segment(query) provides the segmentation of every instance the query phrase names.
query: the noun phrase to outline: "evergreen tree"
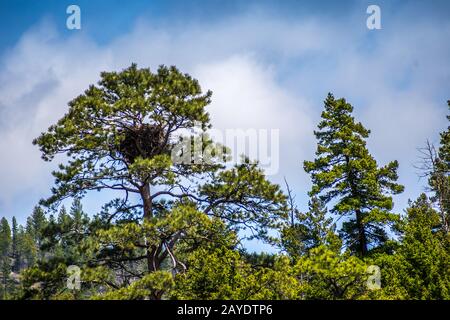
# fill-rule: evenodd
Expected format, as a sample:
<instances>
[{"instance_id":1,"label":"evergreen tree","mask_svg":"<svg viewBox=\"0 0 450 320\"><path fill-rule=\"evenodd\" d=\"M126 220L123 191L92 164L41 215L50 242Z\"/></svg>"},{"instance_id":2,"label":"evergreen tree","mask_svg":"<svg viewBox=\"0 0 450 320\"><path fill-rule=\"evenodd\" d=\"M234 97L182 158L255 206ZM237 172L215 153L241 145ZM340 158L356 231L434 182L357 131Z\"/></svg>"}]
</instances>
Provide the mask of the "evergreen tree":
<instances>
[{"instance_id":1,"label":"evergreen tree","mask_svg":"<svg viewBox=\"0 0 450 320\"><path fill-rule=\"evenodd\" d=\"M4 216L0 221L0 255L2 258L5 257L9 257L9 256L11 252L12 239L11 234L11 229L7 219Z\"/></svg>"},{"instance_id":2,"label":"evergreen tree","mask_svg":"<svg viewBox=\"0 0 450 320\"><path fill-rule=\"evenodd\" d=\"M445 132L441 132L441 137L440 146L438 152L438 157L434 160L436 160L430 180L431 189L435 192L434 200L438 203L441 221L441 228L446 234L450 233L450 125ZM447 102L450 109L450 101ZM450 121L450 115L446 117Z\"/></svg>"},{"instance_id":3,"label":"evergreen tree","mask_svg":"<svg viewBox=\"0 0 450 320\"><path fill-rule=\"evenodd\" d=\"M210 226L214 237L218 238L215 242L203 241L193 249L186 250L183 254L186 265L186 272L178 273L175 278L175 282L170 294L170 298L179 299L200 299L204 300L217 299L239 299L243 300L262 299L298 299L299 285L288 260L284 257L277 257L265 254L247 254L237 250L238 240L236 233L229 230L218 220L214 220ZM189 243L189 248L193 247Z\"/></svg>"},{"instance_id":4,"label":"evergreen tree","mask_svg":"<svg viewBox=\"0 0 450 320\"><path fill-rule=\"evenodd\" d=\"M407 215L402 223L402 237L394 255L383 254L376 258L375 263L381 267L383 288L378 298L413 299L450 299L450 247L449 240L439 232L440 220L439 215L433 208L426 195L422 194L407 210Z\"/></svg>"},{"instance_id":5,"label":"evergreen tree","mask_svg":"<svg viewBox=\"0 0 450 320\"><path fill-rule=\"evenodd\" d=\"M308 253L311 249L319 246L320 245L331 245L335 244L336 236L334 232L335 228L332 218L328 217L326 208L318 197L313 197L309 203L309 209L305 214L295 209L294 216L289 223L282 229L281 240L283 249L292 257L297 257Z\"/></svg>"},{"instance_id":6,"label":"evergreen tree","mask_svg":"<svg viewBox=\"0 0 450 320\"><path fill-rule=\"evenodd\" d=\"M318 196L324 204L333 203L331 212L340 216L350 216L349 220L343 223L341 234L350 249L361 256L367 256L368 250L384 243L387 238L385 227L391 222L397 220L398 216L390 212L393 206L392 198L389 193L397 194L403 191L403 186L396 184L398 163L394 161L383 167L378 167L377 163L366 148L366 140L371 132L352 117L353 107L343 99L336 99L330 93L325 101L325 109L322 113L322 120L318 126L319 130L314 132L318 142L316 154L317 158L313 161L304 161L304 170L311 174L313 185L310 196Z\"/></svg>"},{"instance_id":7,"label":"evergreen tree","mask_svg":"<svg viewBox=\"0 0 450 320\"><path fill-rule=\"evenodd\" d=\"M0 268L3 291L3 297L4 301L7 297L7 294L9 278L11 270L11 248L12 242L11 233L11 229L7 219L4 216L0 221Z\"/></svg>"},{"instance_id":8,"label":"evergreen tree","mask_svg":"<svg viewBox=\"0 0 450 320\"><path fill-rule=\"evenodd\" d=\"M28 248L27 243L27 234L25 228L21 225L18 226L17 237L18 257L19 257L17 261L17 270L20 271L25 268L29 266L29 261L30 263L29 256L30 248Z\"/></svg>"},{"instance_id":9,"label":"evergreen tree","mask_svg":"<svg viewBox=\"0 0 450 320\"><path fill-rule=\"evenodd\" d=\"M71 230L70 230L73 235L74 241L80 242L88 231L87 229L89 221L87 214L83 210L83 208L80 199L76 198L73 202L71 206L69 214L72 221L71 226Z\"/></svg>"},{"instance_id":10,"label":"evergreen tree","mask_svg":"<svg viewBox=\"0 0 450 320\"><path fill-rule=\"evenodd\" d=\"M55 223L59 225L62 229L64 229L71 224L71 220L69 214L68 214L65 206L63 204L60 209L58 213L58 216Z\"/></svg>"},{"instance_id":11,"label":"evergreen tree","mask_svg":"<svg viewBox=\"0 0 450 320\"><path fill-rule=\"evenodd\" d=\"M36 206L33 210L32 214L27 220L27 231L33 239L36 246L36 250L42 259L42 252L40 252L40 248L43 242L44 238L44 230L48 222L44 211L41 206Z\"/></svg>"},{"instance_id":12,"label":"evergreen tree","mask_svg":"<svg viewBox=\"0 0 450 320\"><path fill-rule=\"evenodd\" d=\"M441 139L439 148L436 150L435 146L428 141L425 147L418 150L421 152L421 165L417 167L421 172L422 176L428 178L429 189L433 194L430 199L437 206L440 218L440 228L444 234L449 234L450 230L450 125L445 132L441 132ZM446 118L450 120L450 115ZM450 101L448 101L449 106L450 108Z\"/></svg>"},{"instance_id":13,"label":"evergreen tree","mask_svg":"<svg viewBox=\"0 0 450 320\"><path fill-rule=\"evenodd\" d=\"M47 221L44 210L39 206L36 206L33 210L31 217L32 228L34 233L35 239L37 243L40 243L42 239L42 233L44 228L45 228Z\"/></svg>"},{"instance_id":14,"label":"evergreen tree","mask_svg":"<svg viewBox=\"0 0 450 320\"><path fill-rule=\"evenodd\" d=\"M323 244L310 250L308 254L300 258L294 266L295 273L300 282L300 295L302 299L325 299L329 300L344 299L366 299L368 295L367 280L369 275L367 272L368 265L358 257L349 254L349 251L342 253L338 250L333 250Z\"/></svg>"},{"instance_id":15,"label":"evergreen tree","mask_svg":"<svg viewBox=\"0 0 450 320\"><path fill-rule=\"evenodd\" d=\"M29 216L26 221L26 225L25 227L23 239L24 251L25 257L27 262L27 266L31 266L34 265L38 257L39 249L38 244L36 240L36 232L35 232L31 216Z\"/></svg>"},{"instance_id":16,"label":"evergreen tree","mask_svg":"<svg viewBox=\"0 0 450 320\"><path fill-rule=\"evenodd\" d=\"M447 130L441 133L441 143L439 151L439 155L442 160L445 164L447 168L447 172L449 171L450 165L450 126L448 126ZM450 110L450 100L446 101ZM450 115L448 115L447 118L450 122Z\"/></svg>"},{"instance_id":17,"label":"evergreen tree","mask_svg":"<svg viewBox=\"0 0 450 320\"><path fill-rule=\"evenodd\" d=\"M12 271L16 273L20 271L21 259L20 249L20 245L19 241L20 241L17 221L15 217L13 217L12 220L12 257L14 262L13 265Z\"/></svg>"},{"instance_id":18,"label":"evergreen tree","mask_svg":"<svg viewBox=\"0 0 450 320\"><path fill-rule=\"evenodd\" d=\"M44 160L50 161L58 154L66 154L69 158L68 163L59 165L59 170L55 172L55 186L52 190L52 196L40 203L49 206L58 206L63 199L81 197L90 190L107 190L122 191L122 196L106 204L90 230L92 236L88 245L92 247L92 259L98 267L108 265L112 279L105 280L102 272L91 272L99 277L94 282L104 281L105 285L114 283L113 288L125 289L130 286L134 291L138 285L131 287L131 281L155 282L155 289L147 291L148 298L159 299L165 294L156 278L161 277L161 283L166 284L166 270L176 271L181 264L177 247L184 242L186 237L197 239L198 230L190 228L188 234L179 213L185 213L189 219L193 207L210 218L221 218L231 229L238 230L243 226L252 228L256 237L268 239L268 229L275 228L286 215L285 197L278 186L270 183L256 164L247 160L231 168L224 167L224 157L227 153L224 147L214 143L204 132L195 132L195 126L200 123L202 131L210 127L209 116L205 109L210 102L211 92L203 93L198 81L174 68L162 66L154 73L147 69L139 69L134 65L120 72L103 72L99 84L90 86L83 94L70 101L68 113L33 142L39 146ZM83 219L76 207L72 219ZM193 135L188 137L182 135L187 128ZM194 182L187 188L185 181Z\"/></svg>"}]
</instances>

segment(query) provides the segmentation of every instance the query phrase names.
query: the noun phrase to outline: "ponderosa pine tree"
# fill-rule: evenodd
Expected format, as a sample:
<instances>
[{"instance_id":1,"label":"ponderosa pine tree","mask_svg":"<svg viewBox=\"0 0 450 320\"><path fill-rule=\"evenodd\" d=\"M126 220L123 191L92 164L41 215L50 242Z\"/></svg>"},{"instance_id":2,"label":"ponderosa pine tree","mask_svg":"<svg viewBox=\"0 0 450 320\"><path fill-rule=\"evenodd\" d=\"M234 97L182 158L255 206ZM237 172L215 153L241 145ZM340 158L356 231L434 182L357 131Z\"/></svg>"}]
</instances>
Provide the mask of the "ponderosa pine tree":
<instances>
[{"instance_id":1,"label":"ponderosa pine tree","mask_svg":"<svg viewBox=\"0 0 450 320\"><path fill-rule=\"evenodd\" d=\"M167 282L167 275L162 269L176 272L182 265L175 254L177 245L186 238L192 239L200 229L196 225L205 225L204 216L222 218L230 228L236 229L243 225L252 228L257 236L266 237L268 228L277 224L280 218L286 216L285 197L277 186L267 181L263 172L253 163L245 162L227 170L223 164L224 147L214 144L204 133L196 134L194 129L199 123L204 130L210 127L208 114L204 108L210 103L211 92L203 93L198 81L174 67L161 66L154 74L148 69L139 69L134 65L120 72L102 72L99 85L92 85L82 94L69 103L69 111L54 125L33 142L39 146L44 160L50 161L58 154L66 154L71 159L65 164L61 164L58 171L54 172L56 186L52 190L53 195L41 203L51 206L57 205L64 199L71 197L81 197L90 190L118 190L123 192L123 197L114 199L106 205L96 221L97 229L93 233L97 240L90 242L91 252L99 255L95 258L116 272L114 279L119 281L108 281L111 289L120 290L129 285L132 290L140 287L138 281L132 288L128 279L155 284L155 290L149 291L148 298L160 299L165 291L160 287ZM180 145L181 135L188 130L193 133L188 143ZM174 161L174 154L177 159L186 155L189 161ZM201 142L200 149L193 147L194 142ZM128 271L131 263L138 271ZM206 161L204 155L206 150L211 150ZM160 277L162 283L156 284L156 277Z\"/></svg>"},{"instance_id":2,"label":"ponderosa pine tree","mask_svg":"<svg viewBox=\"0 0 450 320\"><path fill-rule=\"evenodd\" d=\"M366 256L369 249L383 244L387 238L385 228L389 223L398 219L398 215L389 212L393 207L393 199L388 194L397 194L403 191L404 187L396 183L398 162L394 161L383 167L378 167L377 163L366 147L366 140L371 132L360 123L355 121L352 115L353 107L343 99L335 99L333 95L329 94L324 103L326 108L321 114L322 119L318 126L319 130L314 132L318 142L316 154L317 158L313 161L304 161L304 170L311 174L313 185L309 196L317 196L326 204L333 203L331 212L340 216L350 216L349 220L344 222L341 231L344 241L351 250L361 256Z\"/></svg>"}]
</instances>

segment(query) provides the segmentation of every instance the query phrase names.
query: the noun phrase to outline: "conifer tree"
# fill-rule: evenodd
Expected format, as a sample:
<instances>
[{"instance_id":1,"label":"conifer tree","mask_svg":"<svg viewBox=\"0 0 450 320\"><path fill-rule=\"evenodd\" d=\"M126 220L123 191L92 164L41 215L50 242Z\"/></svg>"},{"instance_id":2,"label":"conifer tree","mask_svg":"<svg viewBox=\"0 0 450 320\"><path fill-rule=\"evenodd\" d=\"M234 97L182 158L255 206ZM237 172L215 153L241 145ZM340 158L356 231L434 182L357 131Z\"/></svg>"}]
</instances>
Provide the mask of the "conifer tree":
<instances>
[{"instance_id":1,"label":"conifer tree","mask_svg":"<svg viewBox=\"0 0 450 320\"><path fill-rule=\"evenodd\" d=\"M300 283L300 296L304 299L325 299L329 300L342 299L350 299L367 298L367 280L369 275L366 270L368 266L363 260L347 251L343 253L323 244L310 250L307 255L301 257L294 266L295 273Z\"/></svg>"},{"instance_id":2,"label":"conifer tree","mask_svg":"<svg viewBox=\"0 0 450 320\"><path fill-rule=\"evenodd\" d=\"M436 149L434 145L431 142L427 141L426 146L419 149L421 154L420 159L420 165L416 167L421 171L421 177L428 177L429 189L433 194L430 198L438 209L440 220L440 228L444 234L450 234L450 126L440 134L441 138L439 148ZM450 108L450 101L447 102ZM450 115L446 118L450 120Z\"/></svg>"},{"instance_id":3,"label":"conifer tree","mask_svg":"<svg viewBox=\"0 0 450 320\"><path fill-rule=\"evenodd\" d=\"M83 237L86 231L86 229L89 219L85 212L83 211L83 207L79 198L76 198L73 202L71 206L69 214L72 220L72 224L71 231L75 236L75 240L80 241Z\"/></svg>"},{"instance_id":4,"label":"conifer tree","mask_svg":"<svg viewBox=\"0 0 450 320\"><path fill-rule=\"evenodd\" d=\"M375 263L381 267L383 288L378 298L411 299L450 299L450 248L449 239L440 233L440 218L438 212L434 210L430 201L424 193L416 201L411 203L407 210L407 216L402 220L401 227L402 235L394 255L382 254L375 259Z\"/></svg>"},{"instance_id":5,"label":"conifer tree","mask_svg":"<svg viewBox=\"0 0 450 320\"><path fill-rule=\"evenodd\" d=\"M244 225L253 229L255 236L263 238L268 236L268 229L276 227L286 214L285 197L277 185L270 183L256 163L246 161L231 168L226 168L223 162L226 151L224 147L214 143L204 132L198 133L197 123L203 131L210 127L209 115L204 108L210 103L211 92L203 92L197 80L173 67L162 66L154 73L147 69L139 69L134 65L120 72L103 72L98 85L91 85L85 92L69 102L69 110L60 120L33 141L40 148L44 160L50 161L58 154L67 154L69 162L60 165L58 171L54 172L55 182L51 197L40 203L53 207L59 205L63 199L83 197L88 191L112 190L122 193L120 197L107 203L93 225L92 236L98 240L93 251L96 260L108 265L121 286L128 286L129 280L137 278L155 283L155 277L161 277L161 283L166 283L166 274L159 272L168 268L177 271L181 263L175 255L177 246L187 237L194 238L197 230L191 227L187 233L184 224L192 210L200 212L211 218L220 218L236 231ZM164 291L158 287L147 295L153 299L160 299ZM179 212L186 213L187 217L182 219ZM195 148L195 142L201 142L200 148ZM186 155L189 161L178 161ZM192 133L185 141L187 130ZM127 243L125 247L120 246L123 240ZM130 264L139 271L130 270ZM171 227L162 233L163 227ZM206 149L210 151L205 159ZM181 221L169 221L176 218Z\"/></svg>"},{"instance_id":6,"label":"conifer tree","mask_svg":"<svg viewBox=\"0 0 450 320\"><path fill-rule=\"evenodd\" d=\"M333 223L332 218L328 217L326 208L321 201L317 197L313 197L309 203L309 209L307 212L303 213L296 209L294 212L294 216L289 223L282 229L281 238L282 246L291 257L296 257L308 253L311 249L319 246L320 245L333 245L336 235L334 234L335 226Z\"/></svg>"},{"instance_id":7,"label":"conifer tree","mask_svg":"<svg viewBox=\"0 0 450 320\"><path fill-rule=\"evenodd\" d=\"M434 171L430 179L430 185L435 194L434 200L438 202L441 220L441 228L446 234L450 233L450 126L448 126L447 130L441 133L441 137L440 146L438 152L437 162L435 166ZM450 99L447 103L450 109ZM450 115L446 117L450 121Z\"/></svg>"},{"instance_id":8,"label":"conifer tree","mask_svg":"<svg viewBox=\"0 0 450 320\"><path fill-rule=\"evenodd\" d=\"M48 222L43 209L39 206L35 206L31 215L29 218L29 226L27 227L34 241L36 248L35 250L38 258L42 259L44 256L44 251L40 250L44 240L44 232Z\"/></svg>"},{"instance_id":9,"label":"conifer tree","mask_svg":"<svg viewBox=\"0 0 450 320\"><path fill-rule=\"evenodd\" d=\"M366 140L371 132L360 123L355 121L352 115L353 107L343 99L335 99L333 95L329 94L325 101L325 109L322 113L322 119L318 126L318 131L314 132L318 142L315 161L304 161L304 168L306 172L311 174L313 185L309 196L317 196L325 204L333 204L331 212L339 216L349 216L348 220L344 222L341 232L343 238L350 249L361 256L367 255L368 250L384 243L387 238L385 227L399 217L389 211L393 208L393 200L389 194L397 194L403 191L403 186L396 183L398 162L394 161L383 167L378 167L377 163L366 147Z\"/></svg>"},{"instance_id":10,"label":"conifer tree","mask_svg":"<svg viewBox=\"0 0 450 320\"><path fill-rule=\"evenodd\" d=\"M12 238L11 237L11 229L8 221L4 216L0 221L0 256L2 257L6 257L10 255L11 251Z\"/></svg>"},{"instance_id":11,"label":"conifer tree","mask_svg":"<svg viewBox=\"0 0 450 320\"><path fill-rule=\"evenodd\" d=\"M447 168L447 172L450 171L450 125L449 125L446 131L442 132L441 135L441 142L439 151L439 155L445 164ZM450 110L450 100L446 101ZM447 118L450 122L450 115L448 115Z\"/></svg>"},{"instance_id":12,"label":"conifer tree","mask_svg":"<svg viewBox=\"0 0 450 320\"><path fill-rule=\"evenodd\" d=\"M12 243L11 234L11 229L7 219L4 216L0 221L0 268L2 284L3 297L4 301L7 297L7 286L9 281L9 277L11 270L11 247Z\"/></svg>"},{"instance_id":13,"label":"conifer tree","mask_svg":"<svg viewBox=\"0 0 450 320\"><path fill-rule=\"evenodd\" d=\"M20 246L19 241L20 241L17 221L15 217L13 217L12 220L12 249L11 247L12 252L13 264L12 271L17 273L20 269L21 261Z\"/></svg>"}]
</instances>

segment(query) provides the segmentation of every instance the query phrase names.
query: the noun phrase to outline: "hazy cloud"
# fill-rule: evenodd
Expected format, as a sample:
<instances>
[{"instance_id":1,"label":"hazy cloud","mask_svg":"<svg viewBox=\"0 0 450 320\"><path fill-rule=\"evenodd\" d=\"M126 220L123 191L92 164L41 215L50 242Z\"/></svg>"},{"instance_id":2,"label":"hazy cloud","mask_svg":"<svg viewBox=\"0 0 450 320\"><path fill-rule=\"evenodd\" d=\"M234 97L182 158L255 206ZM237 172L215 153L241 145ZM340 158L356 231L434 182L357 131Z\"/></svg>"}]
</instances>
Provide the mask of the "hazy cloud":
<instances>
[{"instance_id":1,"label":"hazy cloud","mask_svg":"<svg viewBox=\"0 0 450 320\"><path fill-rule=\"evenodd\" d=\"M220 128L279 128L281 141L280 174L271 178L280 183L285 175L298 194L297 202L305 208L309 180L302 168L302 161L313 157L315 142L312 132L320 116L322 101L330 90L338 97L345 96L355 107L356 115L373 133L368 145L381 164L397 158L401 164L401 182L417 183L417 176L411 163L417 154L416 148L428 138L435 139L444 126L450 76L449 46L450 30L449 23L424 22L411 27L400 23L391 25L391 30L366 31L364 16L355 18L345 23L313 17L302 21L286 20L261 12L253 16L243 14L209 25L198 23L183 27L161 28L144 20L137 21L135 29L101 46L91 39L73 32L73 36L62 37L54 25L45 21L24 34L14 47L3 56L0 62L0 195L0 210L8 215L27 215L38 198L48 195L52 179L49 172L52 166L40 160L37 148L31 145L32 139L63 115L67 108L67 102L98 80L100 71L121 69L133 62L154 69L161 64L175 65L199 79L203 88L213 90L213 102L210 107L213 124ZM421 190L421 185L417 184L398 198L401 207ZM17 203L17 199L28 196L31 200L27 203Z\"/></svg>"}]
</instances>

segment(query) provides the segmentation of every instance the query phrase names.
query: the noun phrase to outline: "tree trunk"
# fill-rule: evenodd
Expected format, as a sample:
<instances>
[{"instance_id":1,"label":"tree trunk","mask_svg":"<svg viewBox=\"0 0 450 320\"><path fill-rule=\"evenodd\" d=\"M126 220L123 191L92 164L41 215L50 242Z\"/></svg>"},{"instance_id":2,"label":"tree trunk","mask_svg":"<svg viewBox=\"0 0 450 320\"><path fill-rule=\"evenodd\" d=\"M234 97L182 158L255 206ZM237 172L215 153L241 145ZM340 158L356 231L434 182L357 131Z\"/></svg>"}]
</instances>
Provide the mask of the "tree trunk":
<instances>
[{"instance_id":1,"label":"tree trunk","mask_svg":"<svg viewBox=\"0 0 450 320\"><path fill-rule=\"evenodd\" d=\"M141 195L143 203L143 216L144 222L150 220L153 215L152 212L152 202L150 190L150 186L147 182L141 189ZM156 271L156 263L155 258L156 260L155 253L156 249L155 246L150 246L145 239L147 247L147 264L148 272Z\"/></svg>"},{"instance_id":2,"label":"tree trunk","mask_svg":"<svg viewBox=\"0 0 450 320\"><path fill-rule=\"evenodd\" d=\"M356 220L358 232L358 240L359 250L362 257L366 256L367 252L367 241L365 231L364 224L362 220L362 213L360 210L356 210Z\"/></svg>"},{"instance_id":3,"label":"tree trunk","mask_svg":"<svg viewBox=\"0 0 450 320\"><path fill-rule=\"evenodd\" d=\"M147 249L146 256L148 273L154 272L159 270L161 262L159 258L160 248L155 245L151 245L146 243L147 245ZM151 194L150 185L146 183L140 190L141 195L143 203L143 217L144 221L149 220L153 217L152 206L152 201ZM162 296L163 292L156 291L151 294L149 298L153 300L160 300Z\"/></svg>"},{"instance_id":4,"label":"tree trunk","mask_svg":"<svg viewBox=\"0 0 450 320\"><path fill-rule=\"evenodd\" d=\"M360 209L355 210L356 217L356 221L358 233L358 242L359 252L363 258L367 253L367 241L365 231L365 227L363 221L362 213ZM345 156L345 159L348 172L348 182L350 186L351 190L351 194L353 198L360 198L359 193L356 187L354 182L355 176L351 168L349 168L350 160L350 156Z\"/></svg>"},{"instance_id":5,"label":"tree trunk","mask_svg":"<svg viewBox=\"0 0 450 320\"><path fill-rule=\"evenodd\" d=\"M152 202L150 189L150 185L146 183L141 189L140 191L143 203L143 208L144 212L143 214L144 220L148 220L149 219L153 216L152 211Z\"/></svg>"}]
</instances>

